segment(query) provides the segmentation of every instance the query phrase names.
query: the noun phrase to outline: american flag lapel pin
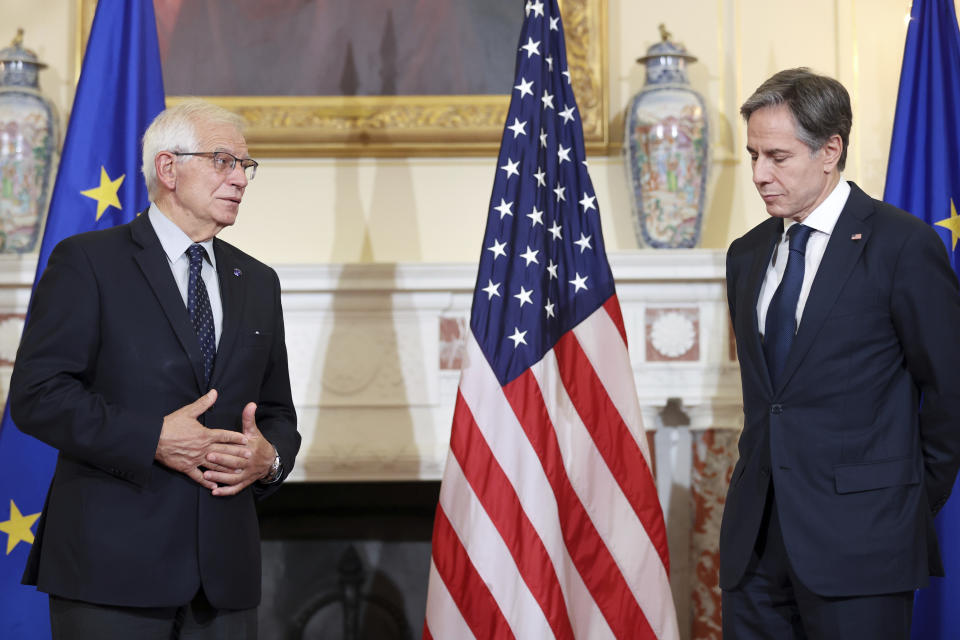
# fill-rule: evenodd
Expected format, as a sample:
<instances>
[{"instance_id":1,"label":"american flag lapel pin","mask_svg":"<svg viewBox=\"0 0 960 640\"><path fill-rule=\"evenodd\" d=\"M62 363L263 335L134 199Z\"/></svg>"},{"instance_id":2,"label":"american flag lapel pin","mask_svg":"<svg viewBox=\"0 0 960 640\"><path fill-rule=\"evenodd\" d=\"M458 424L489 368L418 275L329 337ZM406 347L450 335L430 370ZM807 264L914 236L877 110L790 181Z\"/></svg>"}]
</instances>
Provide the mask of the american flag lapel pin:
<instances>
[{"instance_id":1,"label":"american flag lapel pin","mask_svg":"<svg viewBox=\"0 0 960 640\"><path fill-rule=\"evenodd\" d=\"M851 236L851 240L854 241L858 241L862 239L862 234L860 233L856 233Z\"/></svg>"},{"instance_id":2,"label":"american flag lapel pin","mask_svg":"<svg viewBox=\"0 0 960 640\"><path fill-rule=\"evenodd\" d=\"M233 275L236 277L241 277L242 275L242 271L238 268L234 268L233 271Z\"/></svg>"}]
</instances>

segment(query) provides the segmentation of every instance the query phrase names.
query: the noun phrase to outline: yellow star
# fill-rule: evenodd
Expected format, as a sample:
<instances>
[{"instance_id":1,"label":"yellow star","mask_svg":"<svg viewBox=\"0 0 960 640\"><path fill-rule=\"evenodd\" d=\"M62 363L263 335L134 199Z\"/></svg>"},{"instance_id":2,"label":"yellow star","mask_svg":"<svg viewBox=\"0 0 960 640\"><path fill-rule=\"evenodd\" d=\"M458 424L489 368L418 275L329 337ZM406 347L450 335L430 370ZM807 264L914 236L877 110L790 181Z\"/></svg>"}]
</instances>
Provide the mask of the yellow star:
<instances>
[{"instance_id":1,"label":"yellow star","mask_svg":"<svg viewBox=\"0 0 960 640\"><path fill-rule=\"evenodd\" d=\"M950 217L935 223L937 225L949 229L951 233L952 241L952 250L956 249L958 238L960 238L960 215L959 217L953 201L951 198L951 213Z\"/></svg>"},{"instance_id":2,"label":"yellow star","mask_svg":"<svg viewBox=\"0 0 960 640\"><path fill-rule=\"evenodd\" d=\"M34 535L31 529L33 525L41 514L40 513L24 516L22 515L12 499L10 501L10 519L0 523L0 531L8 534L6 554L9 555L18 543L22 541L29 544L33 544L34 540Z\"/></svg>"},{"instance_id":3,"label":"yellow star","mask_svg":"<svg viewBox=\"0 0 960 640\"><path fill-rule=\"evenodd\" d=\"M97 211L95 220L98 221L108 206L115 206L118 210L122 208L118 196L118 191L125 177L125 174L114 180L110 179L104 167L101 167L100 186L83 191L81 191L81 194L97 201Z\"/></svg>"}]
</instances>

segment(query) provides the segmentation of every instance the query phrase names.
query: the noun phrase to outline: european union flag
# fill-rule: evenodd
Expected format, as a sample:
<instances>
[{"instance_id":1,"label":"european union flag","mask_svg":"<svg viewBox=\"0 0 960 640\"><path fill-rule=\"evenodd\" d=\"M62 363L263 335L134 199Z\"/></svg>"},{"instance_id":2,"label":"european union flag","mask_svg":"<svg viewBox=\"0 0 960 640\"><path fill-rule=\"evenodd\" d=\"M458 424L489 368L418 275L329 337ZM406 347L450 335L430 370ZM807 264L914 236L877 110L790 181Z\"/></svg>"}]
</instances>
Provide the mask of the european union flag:
<instances>
[{"instance_id":1,"label":"european union flag","mask_svg":"<svg viewBox=\"0 0 960 640\"><path fill-rule=\"evenodd\" d=\"M148 124L165 107L155 19L151 0L99 0L79 80L41 246L34 285L45 268L50 253L60 240L76 233L113 226L130 221L148 205L148 196L140 168L140 140ZM0 428L0 638L50 638L47 596L19 583L38 526L42 527L41 511L55 465L56 451L41 442L20 433L5 410Z\"/></svg>"},{"instance_id":2,"label":"european union flag","mask_svg":"<svg viewBox=\"0 0 960 640\"><path fill-rule=\"evenodd\" d=\"M889 202L923 219L941 234L955 270L960 274L960 255L957 250L960 227L957 205L960 201L960 57L960 32L952 0L914 0L906 40L884 197ZM936 523L947 578L931 578L931 587L918 591L915 602L912 635L914 639L954 639L960 628L960 523L960 498L953 497L939 513ZM954 496L960 494L960 488L954 486Z\"/></svg>"}]
</instances>

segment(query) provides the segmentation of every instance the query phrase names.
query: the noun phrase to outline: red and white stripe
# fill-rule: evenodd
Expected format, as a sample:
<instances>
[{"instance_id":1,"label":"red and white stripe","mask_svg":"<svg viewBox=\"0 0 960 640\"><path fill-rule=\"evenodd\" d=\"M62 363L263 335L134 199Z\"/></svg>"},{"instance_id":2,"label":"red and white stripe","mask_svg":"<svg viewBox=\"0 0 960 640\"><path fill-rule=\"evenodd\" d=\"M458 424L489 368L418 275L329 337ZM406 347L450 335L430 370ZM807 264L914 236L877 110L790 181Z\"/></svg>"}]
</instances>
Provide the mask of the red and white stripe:
<instances>
[{"instance_id":1,"label":"red and white stripe","mask_svg":"<svg viewBox=\"0 0 960 640\"><path fill-rule=\"evenodd\" d=\"M669 565L665 527L656 492L616 296L561 339L541 361L502 388L471 333L457 399L448 458L435 522L424 639L443 640L508 638L533 639L678 639L676 617L668 579Z\"/></svg>"}]
</instances>

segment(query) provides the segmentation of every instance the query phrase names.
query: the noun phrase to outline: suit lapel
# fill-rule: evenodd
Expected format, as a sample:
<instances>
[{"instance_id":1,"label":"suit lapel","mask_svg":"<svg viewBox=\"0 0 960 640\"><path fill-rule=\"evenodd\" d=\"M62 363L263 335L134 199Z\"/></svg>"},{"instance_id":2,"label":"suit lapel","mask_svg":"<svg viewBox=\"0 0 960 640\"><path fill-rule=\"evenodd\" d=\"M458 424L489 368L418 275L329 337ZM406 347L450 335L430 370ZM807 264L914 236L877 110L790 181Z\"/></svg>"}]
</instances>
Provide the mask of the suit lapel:
<instances>
[{"instance_id":1,"label":"suit lapel","mask_svg":"<svg viewBox=\"0 0 960 640\"><path fill-rule=\"evenodd\" d=\"M824 322L861 255L870 235L872 227L868 219L874 208L869 197L851 182L851 192L833 230L823 257L819 266L803 311L798 332L791 347L781 379L781 386L786 385L801 363L803 358L812 345Z\"/></svg>"},{"instance_id":2,"label":"suit lapel","mask_svg":"<svg viewBox=\"0 0 960 640\"><path fill-rule=\"evenodd\" d=\"M215 237L214 244L223 313L222 335L219 340L217 350L217 357L211 379L211 386L215 387L222 378L231 354L235 352L234 346L239 332L241 312L243 308L245 297L244 277L229 246Z\"/></svg>"},{"instance_id":3,"label":"suit lapel","mask_svg":"<svg viewBox=\"0 0 960 640\"><path fill-rule=\"evenodd\" d=\"M775 248L783 232L783 221L774 217L763 223L766 225L758 250L754 251L754 260L749 273L747 285L749 294L746 307L738 313L747 315L747 354L756 372L767 372L767 366L760 337L761 333L759 328L757 314L757 306L763 282ZM772 386L769 373L764 378L768 384L768 389L772 394Z\"/></svg>"},{"instance_id":4,"label":"suit lapel","mask_svg":"<svg viewBox=\"0 0 960 640\"><path fill-rule=\"evenodd\" d=\"M133 256L152 289L185 352L187 353L195 375L198 388L204 391L203 361L201 356L199 342L191 324L186 308L173 276L166 256L145 211L132 222L130 227L133 240L142 248Z\"/></svg>"}]
</instances>

